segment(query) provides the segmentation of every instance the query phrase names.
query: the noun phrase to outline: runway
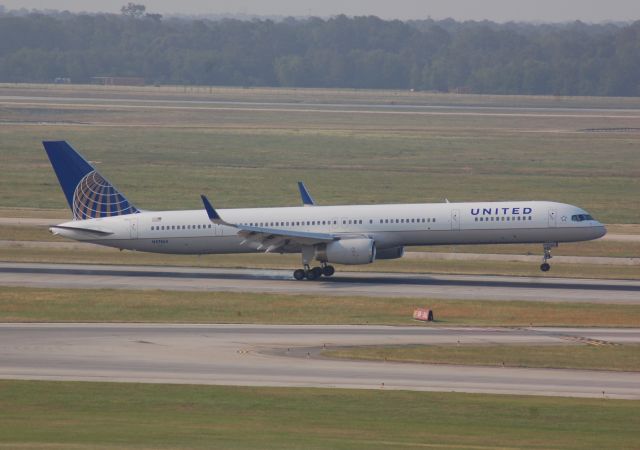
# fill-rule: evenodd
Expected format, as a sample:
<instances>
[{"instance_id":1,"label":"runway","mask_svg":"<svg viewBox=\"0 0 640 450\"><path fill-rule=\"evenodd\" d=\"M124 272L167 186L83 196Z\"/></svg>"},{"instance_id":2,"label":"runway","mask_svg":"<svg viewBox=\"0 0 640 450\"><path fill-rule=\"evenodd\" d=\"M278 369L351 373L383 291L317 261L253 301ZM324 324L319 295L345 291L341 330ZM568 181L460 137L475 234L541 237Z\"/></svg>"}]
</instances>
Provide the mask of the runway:
<instances>
[{"instance_id":1,"label":"runway","mask_svg":"<svg viewBox=\"0 0 640 450\"><path fill-rule=\"evenodd\" d=\"M492 343L513 344L534 343L543 344L562 343L575 336L605 339L611 342L640 342L640 329L507 329L346 326L189 325L89 324L0 324L0 379L72 380L264 386L286 386L472 392L558 396L640 399L640 377L637 373L575 370L474 367L377 362L336 361L315 356L314 348L354 345L427 343Z\"/></svg>"},{"instance_id":2,"label":"runway","mask_svg":"<svg viewBox=\"0 0 640 450\"><path fill-rule=\"evenodd\" d=\"M494 105L490 106L480 105L448 105L401 103L355 103L351 102L329 103L314 101L258 101L236 100L207 100L159 98L124 98L85 96L74 97L68 96L52 96L0 95L0 106L7 108L27 107L32 108L82 108L120 110L170 110L272 112L348 114L389 114L436 116L477 116L559 118L584 118L639 119L638 110L633 108L593 108L551 107L531 106L527 107Z\"/></svg>"},{"instance_id":3,"label":"runway","mask_svg":"<svg viewBox=\"0 0 640 450\"><path fill-rule=\"evenodd\" d=\"M212 269L187 267L117 266L82 264L58 264L12 263L2 262L0 266L0 285L51 288L155 290L191 291L254 292L343 296L422 297L479 300L503 300L640 304L640 280L607 280L536 277L407 274L363 272L338 272L334 277L314 282L293 280L289 270L230 269Z\"/></svg>"}]
</instances>

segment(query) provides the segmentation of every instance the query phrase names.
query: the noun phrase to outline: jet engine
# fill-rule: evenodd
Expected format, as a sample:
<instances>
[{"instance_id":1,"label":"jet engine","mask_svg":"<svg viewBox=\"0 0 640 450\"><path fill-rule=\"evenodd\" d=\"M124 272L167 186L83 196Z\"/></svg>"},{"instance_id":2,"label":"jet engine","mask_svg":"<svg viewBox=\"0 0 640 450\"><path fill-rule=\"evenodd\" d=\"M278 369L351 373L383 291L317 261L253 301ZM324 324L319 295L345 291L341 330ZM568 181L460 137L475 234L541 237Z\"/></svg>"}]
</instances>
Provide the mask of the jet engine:
<instances>
[{"instance_id":1,"label":"jet engine","mask_svg":"<svg viewBox=\"0 0 640 450\"><path fill-rule=\"evenodd\" d=\"M320 261L349 265L370 264L376 259L376 248L374 240L365 238L354 238L352 239L344 239L316 246L315 254L315 258Z\"/></svg>"},{"instance_id":2,"label":"jet engine","mask_svg":"<svg viewBox=\"0 0 640 450\"><path fill-rule=\"evenodd\" d=\"M404 254L404 247L402 246L379 250L377 250L376 255L376 260L383 260L396 259L401 258Z\"/></svg>"}]
</instances>

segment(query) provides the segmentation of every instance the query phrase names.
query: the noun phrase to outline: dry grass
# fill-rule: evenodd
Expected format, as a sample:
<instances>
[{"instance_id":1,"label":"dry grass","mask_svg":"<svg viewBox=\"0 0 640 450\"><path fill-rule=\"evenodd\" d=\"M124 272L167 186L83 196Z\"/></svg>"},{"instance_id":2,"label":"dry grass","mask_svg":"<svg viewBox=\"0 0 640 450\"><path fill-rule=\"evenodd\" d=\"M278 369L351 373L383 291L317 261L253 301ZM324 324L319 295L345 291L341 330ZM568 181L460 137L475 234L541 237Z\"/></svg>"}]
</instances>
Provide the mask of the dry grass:
<instances>
[{"instance_id":1,"label":"dry grass","mask_svg":"<svg viewBox=\"0 0 640 450\"><path fill-rule=\"evenodd\" d=\"M420 299L363 297L333 297L309 295L283 295L262 293L186 292L154 291L47 289L0 287L0 322L115 322L214 323L317 324L356 324L423 325L411 319L415 307L430 307L435 313L437 321L434 325L513 326L579 326L632 327L640 324L640 306L634 305L577 304L567 303L449 300L425 298Z\"/></svg>"},{"instance_id":2,"label":"dry grass","mask_svg":"<svg viewBox=\"0 0 640 450\"><path fill-rule=\"evenodd\" d=\"M363 107L353 111L347 103L398 103L502 105L525 107L623 104L616 99L572 99L471 96L436 96L382 91L215 89L208 93L145 89L104 90L80 87L54 89L20 86L17 91L0 87L0 93L62 96L80 93L119 97L126 100L113 105L92 101L64 107L53 105L5 105L3 112L8 123L0 129L4 174L0 190L12 194L0 199L0 207L64 207L64 201L41 148L40 139L69 139L98 164L99 168L139 206L150 209L174 209L199 207L198 192L214 193L220 207L299 204L294 181L305 178L320 203L422 202L452 200L551 199L581 205L605 222L640 223L640 213L631 206L640 181L640 160L637 153L639 133L578 133L582 128L636 126L637 109L612 113L608 111L534 112L501 115L454 110L408 111ZM272 108L216 105L204 109L189 105L162 105L163 100L203 98L220 100L291 101L297 105ZM134 106L137 96L161 101ZM329 107L309 106L311 101L343 104ZM626 106L636 108L635 99Z\"/></svg>"},{"instance_id":3,"label":"dry grass","mask_svg":"<svg viewBox=\"0 0 640 450\"><path fill-rule=\"evenodd\" d=\"M332 358L436 364L452 364L484 366L554 368L623 371L640 371L640 345L607 345L599 346L580 344L578 345L420 345L351 347L323 351L321 355Z\"/></svg>"}]
</instances>

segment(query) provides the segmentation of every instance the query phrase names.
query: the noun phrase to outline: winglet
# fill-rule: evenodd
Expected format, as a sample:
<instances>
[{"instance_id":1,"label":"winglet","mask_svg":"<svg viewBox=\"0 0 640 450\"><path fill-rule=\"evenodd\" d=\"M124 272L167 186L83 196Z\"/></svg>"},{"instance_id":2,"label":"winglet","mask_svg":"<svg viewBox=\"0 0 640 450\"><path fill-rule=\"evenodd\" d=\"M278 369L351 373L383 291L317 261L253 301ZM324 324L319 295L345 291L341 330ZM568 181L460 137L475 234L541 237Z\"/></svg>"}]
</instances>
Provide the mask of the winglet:
<instances>
[{"instance_id":1,"label":"winglet","mask_svg":"<svg viewBox=\"0 0 640 450\"><path fill-rule=\"evenodd\" d=\"M219 221L220 217L213 207L209 200L208 199L204 194L201 194L201 198L203 202L206 211L211 221Z\"/></svg>"},{"instance_id":2,"label":"winglet","mask_svg":"<svg viewBox=\"0 0 640 450\"><path fill-rule=\"evenodd\" d=\"M211 222L219 225L223 225L234 226L234 225L227 222L222 219L208 199L204 194L201 194L201 198L208 216Z\"/></svg>"},{"instance_id":3,"label":"winglet","mask_svg":"<svg viewBox=\"0 0 640 450\"><path fill-rule=\"evenodd\" d=\"M312 206L316 205L314 200L308 191L304 183L305 182L299 181L298 184L299 189L302 200L304 206Z\"/></svg>"}]
</instances>

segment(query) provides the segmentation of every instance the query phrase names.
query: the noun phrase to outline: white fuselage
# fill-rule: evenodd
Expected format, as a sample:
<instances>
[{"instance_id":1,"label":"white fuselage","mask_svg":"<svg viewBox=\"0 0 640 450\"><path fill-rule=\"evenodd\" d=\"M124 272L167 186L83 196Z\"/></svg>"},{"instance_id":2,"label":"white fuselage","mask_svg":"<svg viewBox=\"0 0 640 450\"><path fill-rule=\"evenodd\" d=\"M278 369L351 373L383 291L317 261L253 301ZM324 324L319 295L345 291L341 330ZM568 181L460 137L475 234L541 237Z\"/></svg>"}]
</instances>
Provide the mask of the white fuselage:
<instances>
[{"instance_id":1,"label":"white fuselage","mask_svg":"<svg viewBox=\"0 0 640 450\"><path fill-rule=\"evenodd\" d=\"M364 205L262 208L217 210L227 223L275 229L332 234L343 237L367 237L374 240L378 250L407 246L456 244L549 243L583 241L599 238L606 233L604 226L596 220L575 220L581 215L586 216L586 212L578 207L562 203L535 201L510 202ZM182 211L144 212L135 214L67 222L51 229L54 233L77 240L124 249L171 254L214 254L258 252L265 251L259 244L239 237L236 227L212 224L205 210L187 210ZM283 252L300 252L300 246L291 245L277 250ZM101 235L72 228L103 230Z\"/></svg>"}]
</instances>

